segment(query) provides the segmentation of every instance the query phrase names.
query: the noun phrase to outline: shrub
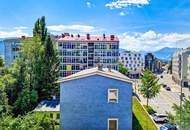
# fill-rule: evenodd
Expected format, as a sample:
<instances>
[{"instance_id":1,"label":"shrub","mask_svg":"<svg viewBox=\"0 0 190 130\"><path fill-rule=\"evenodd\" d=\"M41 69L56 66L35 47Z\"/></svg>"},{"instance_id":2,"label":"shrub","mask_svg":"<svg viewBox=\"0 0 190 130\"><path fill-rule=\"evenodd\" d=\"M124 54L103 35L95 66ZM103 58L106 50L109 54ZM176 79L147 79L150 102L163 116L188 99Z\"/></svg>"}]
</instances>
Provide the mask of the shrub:
<instances>
[{"instance_id":1,"label":"shrub","mask_svg":"<svg viewBox=\"0 0 190 130\"><path fill-rule=\"evenodd\" d=\"M151 115L157 112L150 106L144 105L143 105L146 111Z\"/></svg>"}]
</instances>

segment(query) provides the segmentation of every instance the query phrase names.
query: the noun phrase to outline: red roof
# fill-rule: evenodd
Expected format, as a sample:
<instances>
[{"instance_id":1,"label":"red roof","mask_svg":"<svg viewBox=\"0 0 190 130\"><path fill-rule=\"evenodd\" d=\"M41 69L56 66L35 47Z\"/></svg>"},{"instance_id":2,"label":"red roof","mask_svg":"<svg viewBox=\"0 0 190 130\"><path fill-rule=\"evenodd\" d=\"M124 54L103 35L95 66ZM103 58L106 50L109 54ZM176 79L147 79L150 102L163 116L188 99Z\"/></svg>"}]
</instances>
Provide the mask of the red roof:
<instances>
[{"instance_id":1,"label":"red roof","mask_svg":"<svg viewBox=\"0 0 190 130\"><path fill-rule=\"evenodd\" d=\"M58 40L59 41L83 41L90 42L88 41L93 42L119 42L119 41L118 37L113 35L103 37L105 36L101 35L103 36L90 36L89 34L89 39L87 36L73 35L70 35L68 36L59 37Z\"/></svg>"}]
</instances>

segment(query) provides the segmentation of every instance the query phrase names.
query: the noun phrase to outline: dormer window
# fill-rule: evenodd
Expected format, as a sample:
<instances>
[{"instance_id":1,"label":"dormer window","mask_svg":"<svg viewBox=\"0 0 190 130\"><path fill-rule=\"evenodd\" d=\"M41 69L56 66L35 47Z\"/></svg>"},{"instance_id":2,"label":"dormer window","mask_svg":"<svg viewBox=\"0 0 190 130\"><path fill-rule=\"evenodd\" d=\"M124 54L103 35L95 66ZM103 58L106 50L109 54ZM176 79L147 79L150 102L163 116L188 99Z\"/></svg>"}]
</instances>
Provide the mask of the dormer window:
<instances>
[{"instance_id":1,"label":"dormer window","mask_svg":"<svg viewBox=\"0 0 190 130\"><path fill-rule=\"evenodd\" d=\"M108 89L108 103L118 103L118 89Z\"/></svg>"}]
</instances>

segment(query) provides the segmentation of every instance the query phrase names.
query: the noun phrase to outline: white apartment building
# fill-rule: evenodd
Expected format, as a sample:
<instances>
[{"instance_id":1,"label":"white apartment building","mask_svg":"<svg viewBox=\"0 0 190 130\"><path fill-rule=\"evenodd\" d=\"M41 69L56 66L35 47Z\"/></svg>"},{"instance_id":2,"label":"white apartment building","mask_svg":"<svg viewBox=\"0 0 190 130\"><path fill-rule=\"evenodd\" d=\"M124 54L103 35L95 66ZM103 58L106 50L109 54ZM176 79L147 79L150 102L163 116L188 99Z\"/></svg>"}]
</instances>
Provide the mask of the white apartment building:
<instances>
[{"instance_id":1,"label":"white apartment building","mask_svg":"<svg viewBox=\"0 0 190 130\"><path fill-rule=\"evenodd\" d=\"M172 77L175 82L180 85L184 87L187 87L188 85L188 58L190 55L190 48L186 48L188 49L184 49L177 52L173 55L172 60Z\"/></svg>"},{"instance_id":2,"label":"white apartment building","mask_svg":"<svg viewBox=\"0 0 190 130\"><path fill-rule=\"evenodd\" d=\"M120 62L124 64L124 66L128 69L129 73L129 77L134 78L138 78L142 72L142 71L144 68L144 59L142 55L140 53L136 52L128 51L123 51L125 52L121 52L120 55Z\"/></svg>"},{"instance_id":3,"label":"white apartment building","mask_svg":"<svg viewBox=\"0 0 190 130\"><path fill-rule=\"evenodd\" d=\"M118 70L119 52L119 40L116 36L112 35L106 36L105 34L98 36L90 36L90 34L85 35L87 36L74 35L67 33L63 34L58 39L58 47L60 59L60 77L65 77L85 69L93 68L94 67L98 65L96 64L102 64L104 68L105 67L110 67L113 69Z\"/></svg>"},{"instance_id":4,"label":"white apartment building","mask_svg":"<svg viewBox=\"0 0 190 130\"><path fill-rule=\"evenodd\" d=\"M18 57L21 44L21 38L9 38L4 40L3 41L5 51L4 49L4 51L5 65L7 66L11 65L14 61L16 57Z\"/></svg>"}]
</instances>

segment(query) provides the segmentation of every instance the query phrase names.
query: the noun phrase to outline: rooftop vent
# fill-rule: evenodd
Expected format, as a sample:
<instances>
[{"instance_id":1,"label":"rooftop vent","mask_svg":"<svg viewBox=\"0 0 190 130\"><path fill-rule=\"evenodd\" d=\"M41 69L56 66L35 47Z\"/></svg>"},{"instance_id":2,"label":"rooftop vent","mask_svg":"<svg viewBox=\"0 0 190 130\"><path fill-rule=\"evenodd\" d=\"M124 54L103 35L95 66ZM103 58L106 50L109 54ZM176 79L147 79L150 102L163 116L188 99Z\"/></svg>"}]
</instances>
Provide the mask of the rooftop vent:
<instances>
[{"instance_id":1,"label":"rooftop vent","mask_svg":"<svg viewBox=\"0 0 190 130\"><path fill-rule=\"evenodd\" d=\"M90 37L90 34L87 34L87 38L89 41Z\"/></svg>"},{"instance_id":2,"label":"rooftop vent","mask_svg":"<svg viewBox=\"0 0 190 130\"><path fill-rule=\"evenodd\" d=\"M103 65L101 64L97 64L97 67L99 71L102 71Z\"/></svg>"}]
</instances>

